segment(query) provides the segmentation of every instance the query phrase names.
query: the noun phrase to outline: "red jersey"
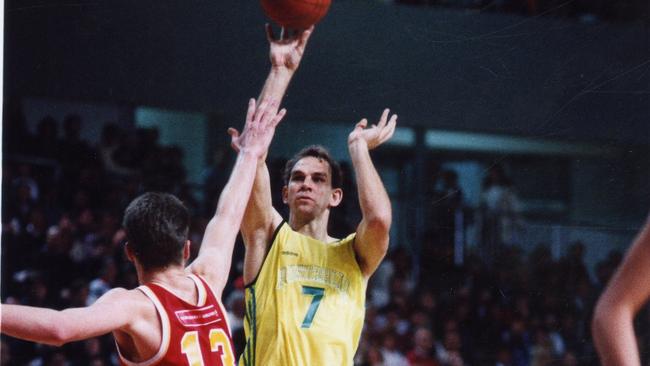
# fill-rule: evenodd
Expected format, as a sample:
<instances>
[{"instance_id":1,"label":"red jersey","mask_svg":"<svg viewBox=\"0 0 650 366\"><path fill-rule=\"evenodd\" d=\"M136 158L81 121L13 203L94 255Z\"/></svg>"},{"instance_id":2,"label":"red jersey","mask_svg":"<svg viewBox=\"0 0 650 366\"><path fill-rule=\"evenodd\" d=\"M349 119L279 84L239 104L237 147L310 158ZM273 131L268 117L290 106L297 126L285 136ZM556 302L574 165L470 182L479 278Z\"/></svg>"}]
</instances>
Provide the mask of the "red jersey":
<instances>
[{"instance_id":1,"label":"red jersey","mask_svg":"<svg viewBox=\"0 0 650 366\"><path fill-rule=\"evenodd\" d=\"M219 300L215 297L207 283L200 276L188 275L196 284L198 292L198 301L197 305L190 304L179 298L161 284L151 283L138 287L154 304L160 317L162 325L162 342L157 354L147 361L136 363L127 360L120 354L120 363L125 366L165 366L169 365L208 366L233 366L235 362L234 349L226 313Z\"/></svg>"}]
</instances>

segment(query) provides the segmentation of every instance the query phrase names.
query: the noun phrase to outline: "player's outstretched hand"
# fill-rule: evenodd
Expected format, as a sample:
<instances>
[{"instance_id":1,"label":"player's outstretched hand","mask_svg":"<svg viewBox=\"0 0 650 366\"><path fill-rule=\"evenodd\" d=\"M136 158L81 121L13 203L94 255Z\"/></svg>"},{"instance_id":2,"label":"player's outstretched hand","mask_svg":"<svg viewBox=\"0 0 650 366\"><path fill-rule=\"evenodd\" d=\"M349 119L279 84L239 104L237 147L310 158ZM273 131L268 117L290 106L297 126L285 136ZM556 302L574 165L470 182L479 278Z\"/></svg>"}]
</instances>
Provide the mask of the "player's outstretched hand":
<instances>
[{"instance_id":1,"label":"player's outstretched hand","mask_svg":"<svg viewBox=\"0 0 650 366\"><path fill-rule=\"evenodd\" d=\"M278 103L273 100L264 100L258 105L252 97L249 101L245 125L241 134L234 128L227 129L231 137L231 145L236 152L244 151L252 153L259 158L265 157L274 134L276 127L286 114L286 108L276 112Z\"/></svg>"},{"instance_id":2,"label":"player's outstretched hand","mask_svg":"<svg viewBox=\"0 0 650 366\"><path fill-rule=\"evenodd\" d=\"M349 134L348 141L348 145L359 142L365 142L370 150L375 148L391 138L395 130L398 115L394 114L388 119L390 110L385 108L378 123L371 126L372 127L367 128L368 122L365 118L357 123L353 131Z\"/></svg>"},{"instance_id":3,"label":"player's outstretched hand","mask_svg":"<svg viewBox=\"0 0 650 366\"><path fill-rule=\"evenodd\" d=\"M293 33L283 27L279 39L276 39L272 28L270 24L266 24L266 31L267 37L270 47L270 59L273 68L283 68L294 72L298 67L304 53L307 42L314 29L313 24L310 28Z\"/></svg>"}]
</instances>

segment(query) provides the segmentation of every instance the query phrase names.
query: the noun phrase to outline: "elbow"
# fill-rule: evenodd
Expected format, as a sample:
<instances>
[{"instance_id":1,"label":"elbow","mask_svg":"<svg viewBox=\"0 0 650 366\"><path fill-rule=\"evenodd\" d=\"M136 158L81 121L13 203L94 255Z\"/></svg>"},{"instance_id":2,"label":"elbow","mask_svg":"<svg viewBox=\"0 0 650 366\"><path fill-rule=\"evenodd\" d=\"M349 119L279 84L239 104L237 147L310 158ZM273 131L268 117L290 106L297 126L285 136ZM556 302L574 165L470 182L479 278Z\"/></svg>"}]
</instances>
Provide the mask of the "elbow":
<instances>
[{"instance_id":1,"label":"elbow","mask_svg":"<svg viewBox=\"0 0 650 366\"><path fill-rule=\"evenodd\" d=\"M53 328L50 333L51 333L50 339L46 343L53 346L60 347L73 340L73 337L70 331L62 324L53 324L52 326Z\"/></svg>"},{"instance_id":2,"label":"elbow","mask_svg":"<svg viewBox=\"0 0 650 366\"><path fill-rule=\"evenodd\" d=\"M384 255L387 253L389 245L389 235L391 223L391 219L389 215L384 217L380 217L368 218L365 222L365 232L370 235L372 244L376 252Z\"/></svg>"},{"instance_id":3,"label":"elbow","mask_svg":"<svg viewBox=\"0 0 650 366\"><path fill-rule=\"evenodd\" d=\"M592 332L597 333L599 329L603 329L605 327L608 320L613 314L612 310L613 310L606 293L604 293L598 300L595 306L594 311L591 322L591 326Z\"/></svg>"},{"instance_id":4,"label":"elbow","mask_svg":"<svg viewBox=\"0 0 650 366\"><path fill-rule=\"evenodd\" d=\"M606 328L605 324L607 319L606 315L607 312L601 298L598 302L594 310L593 316L591 320L591 330L593 338L598 338L599 334L601 334L602 329Z\"/></svg>"},{"instance_id":5,"label":"elbow","mask_svg":"<svg viewBox=\"0 0 650 366\"><path fill-rule=\"evenodd\" d=\"M46 344L50 346L60 347L71 341L70 340L65 330L57 329L53 329L46 335L40 340L37 342L41 343Z\"/></svg>"},{"instance_id":6,"label":"elbow","mask_svg":"<svg viewBox=\"0 0 650 366\"><path fill-rule=\"evenodd\" d=\"M70 326L71 322L61 321L52 321L47 324L47 329L44 330L44 333L48 335L45 339L43 343L54 346L60 347L79 338L75 333L74 328Z\"/></svg>"},{"instance_id":7,"label":"elbow","mask_svg":"<svg viewBox=\"0 0 650 366\"><path fill-rule=\"evenodd\" d=\"M602 335L612 331L612 329L619 326L627 323L631 324L633 316L631 310L624 305L609 297L606 292L598 301L595 307L593 316L591 322L591 330L594 338L598 340Z\"/></svg>"},{"instance_id":8,"label":"elbow","mask_svg":"<svg viewBox=\"0 0 650 366\"><path fill-rule=\"evenodd\" d=\"M61 340L58 340L54 341L46 342L47 345L56 347L60 347L64 346L68 342Z\"/></svg>"},{"instance_id":9,"label":"elbow","mask_svg":"<svg viewBox=\"0 0 650 366\"><path fill-rule=\"evenodd\" d=\"M367 227L371 230L375 232L380 232L388 234L391 226L392 220L392 216L389 210L387 213L381 214L373 215L367 218Z\"/></svg>"}]
</instances>

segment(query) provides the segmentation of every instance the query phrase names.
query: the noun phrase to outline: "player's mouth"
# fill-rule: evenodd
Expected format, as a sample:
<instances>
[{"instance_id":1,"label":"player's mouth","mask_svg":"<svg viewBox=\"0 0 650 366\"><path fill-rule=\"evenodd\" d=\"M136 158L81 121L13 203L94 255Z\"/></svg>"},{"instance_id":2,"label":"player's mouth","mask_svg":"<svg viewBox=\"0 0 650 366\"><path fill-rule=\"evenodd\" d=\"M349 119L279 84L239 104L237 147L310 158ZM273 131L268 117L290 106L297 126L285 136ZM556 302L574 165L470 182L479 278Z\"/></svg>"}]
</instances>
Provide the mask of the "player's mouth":
<instances>
[{"instance_id":1,"label":"player's mouth","mask_svg":"<svg viewBox=\"0 0 650 366\"><path fill-rule=\"evenodd\" d=\"M305 201L314 202L315 200L310 197L306 196L299 196L295 199L298 201Z\"/></svg>"}]
</instances>

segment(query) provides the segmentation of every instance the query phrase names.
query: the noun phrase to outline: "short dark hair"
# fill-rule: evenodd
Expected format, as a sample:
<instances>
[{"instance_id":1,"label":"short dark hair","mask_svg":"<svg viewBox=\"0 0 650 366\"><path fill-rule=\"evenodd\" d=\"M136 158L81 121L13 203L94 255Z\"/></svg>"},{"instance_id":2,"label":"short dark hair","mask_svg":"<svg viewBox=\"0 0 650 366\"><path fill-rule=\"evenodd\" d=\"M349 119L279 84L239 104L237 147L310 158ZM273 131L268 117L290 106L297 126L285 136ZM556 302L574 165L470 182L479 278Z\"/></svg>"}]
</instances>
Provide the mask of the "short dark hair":
<instances>
[{"instance_id":1,"label":"short dark hair","mask_svg":"<svg viewBox=\"0 0 650 366\"><path fill-rule=\"evenodd\" d=\"M314 157L320 160L324 160L328 163L330 168L332 188L342 188L343 177L341 168L337 161L334 160L327 149L320 145L312 145L304 148L295 155L286 163L283 176L285 185L288 185L291 175L292 170L298 161L306 157Z\"/></svg>"},{"instance_id":2,"label":"short dark hair","mask_svg":"<svg viewBox=\"0 0 650 366\"><path fill-rule=\"evenodd\" d=\"M163 268L171 264L182 264L184 246L188 236L190 216L186 207L179 199L172 195L166 193L148 192L134 199L126 208L123 220L123 226L126 231L128 244L134 254L145 270Z\"/></svg>"}]
</instances>

